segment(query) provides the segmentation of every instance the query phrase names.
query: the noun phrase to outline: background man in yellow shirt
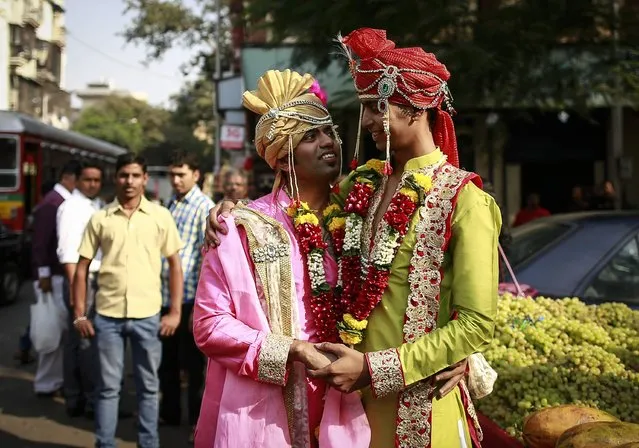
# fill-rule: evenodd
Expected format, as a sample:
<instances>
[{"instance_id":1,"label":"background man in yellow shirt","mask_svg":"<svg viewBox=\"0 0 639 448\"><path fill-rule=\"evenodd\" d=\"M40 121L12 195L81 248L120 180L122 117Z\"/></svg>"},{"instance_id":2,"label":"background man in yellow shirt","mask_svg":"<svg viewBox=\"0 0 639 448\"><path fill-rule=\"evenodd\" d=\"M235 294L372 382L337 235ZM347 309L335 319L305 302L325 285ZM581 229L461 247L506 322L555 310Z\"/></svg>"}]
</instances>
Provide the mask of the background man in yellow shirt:
<instances>
[{"instance_id":1,"label":"background man in yellow shirt","mask_svg":"<svg viewBox=\"0 0 639 448\"><path fill-rule=\"evenodd\" d=\"M96 337L97 341L100 373L96 401L96 448L116 448L115 435L117 425L119 396L124 364L125 337L131 344L138 405L138 446L142 448L159 448L158 423L159 390L158 369L161 359L161 343L158 336L171 336L179 325L183 294L183 275L178 251L183 247L177 228L168 210L147 200L143 195L148 178L145 160L132 154L126 154L119 157L116 164L116 200L92 216L83 236L73 289L74 325L83 337ZM86 287L88 266L100 248L103 256L98 278L98 293L95 300L96 316L93 323L86 317ZM161 276L162 255L168 259L171 304L169 313L160 319L160 310L162 305Z\"/></svg>"}]
</instances>

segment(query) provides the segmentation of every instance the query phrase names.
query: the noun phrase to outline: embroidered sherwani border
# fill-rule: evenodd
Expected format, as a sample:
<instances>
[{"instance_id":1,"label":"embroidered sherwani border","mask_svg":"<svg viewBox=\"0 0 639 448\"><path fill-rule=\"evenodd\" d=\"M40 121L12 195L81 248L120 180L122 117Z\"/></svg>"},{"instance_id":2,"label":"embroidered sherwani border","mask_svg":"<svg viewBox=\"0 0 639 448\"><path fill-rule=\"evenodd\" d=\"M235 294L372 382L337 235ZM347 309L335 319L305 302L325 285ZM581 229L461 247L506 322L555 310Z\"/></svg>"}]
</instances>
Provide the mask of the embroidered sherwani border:
<instances>
[{"instance_id":1,"label":"embroidered sherwani border","mask_svg":"<svg viewBox=\"0 0 639 448\"><path fill-rule=\"evenodd\" d=\"M471 178L473 174L444 163L436 172L432 188L426 197L425 203L419 210L419 221L415 228L416 242L411 260L411 269L408 280L411 290L408 300L403 331L405 343L413 343L436 328L439 309L439 300L442 277L442 266L444 255L450 236L450 222L454 210L455 200L460 190ZM396 434L396 446L403 448L430 447L432 431L432 402L435 388L430 381L424 380L409 387L399 394Z\"/></svg>"},{"instance_id":2,"label":"embroidered sherwani border","mask_svg":"<svg viewBox=\"0 0 639 448\"><path fill-rule=\"evenodd\" d=\"M404 376L398 350L395 347L390 349L374 352L370 352L365 354L371 378L371 389L375 398L380 398L392 394L397 393L404 389Z\"/></svg>"},{"instance_id":3,"label":"embroidered sherwani border","mask_svg":"<svg viewBox=\"0 0 639 448\"><path fill-rule=\"evenodd\" d=\"M280 335L269 333L263 341L258 359L258 381L275 384L281 386L285 386L287 381L287 364L290 346L293 342L293 338L289 336Z\"/></svg>"},{"instance_id":4,"label":"embroidered sherwani border","mask_svg":"<svg viewBox=\"0 0 639 448\"><path fill-rule=\"evenodd\" d=\"M296 308L295 285L293 277L289 235L280 223L265 214L240 205L234 211L236 225L241 225L245 229L249 247L256 274L260 280L267 307L267 316L271 331L266 337L258 358L258 380L275 384L285 387L284 397L292 448L302 448L310 446L310 436L308 432L308 408L305 375L295 368L289 376L287 369L288 354L291 345L299 330L297 325L298 315Z\"/></svg>"},{"instance_id":5,"label":"embroidered sherwani border","mask_svg":"<svg viewBox=\"0 0 639 448\"><path fill-rule=\"evenodd\" d=\"M403 330L405 342L411 343L435 329L437 321L442 277L441 270L445 251L450 235L450 221L454 208L454 200L461 189L470 178L471 173L455 168L447 163L436 174L433 187L425 199L425 205L419 209L419 219L415 229L416 241L411 260L412 269L408 278L410 289Z\"/></svg>"},{"instance_id":6,"label":"embroidered sherwani border","mask_svg":"<svg viewBox=\"0 0 639 448\"><path fill-rule=\"evenodd\" d=\"M479 422L478 416L466 383L467 380L462 380L459 386L461 390L466 412L467 418L474 428L476 432L477 437L480 442L483 441L483 431Z\"/></svg>"}]
</instances>

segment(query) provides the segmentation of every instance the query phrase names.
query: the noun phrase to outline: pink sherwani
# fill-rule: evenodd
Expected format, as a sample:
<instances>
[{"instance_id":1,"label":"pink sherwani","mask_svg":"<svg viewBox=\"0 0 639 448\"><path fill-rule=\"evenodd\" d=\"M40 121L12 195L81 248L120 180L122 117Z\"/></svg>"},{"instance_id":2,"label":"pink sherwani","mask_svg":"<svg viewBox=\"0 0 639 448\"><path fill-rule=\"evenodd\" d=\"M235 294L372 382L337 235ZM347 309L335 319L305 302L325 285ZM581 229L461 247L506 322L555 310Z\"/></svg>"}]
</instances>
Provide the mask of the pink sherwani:
<instances>
[{"instance_id":1,"label":"pink sherwani","mask_svg":"<svg viewBox=\"0 0 639 448\"><path fill-rule=\"evenodd\" d=\"M263 347L272 352L275 338L271 333L265 307L257 286L253 264L249 256L244 228L235 225L233 218L226 218L229 234L221 236L221 247L207 252L203 264L194 308L193 331L198 346L209 358L204 396L195 437L196 448L268 448L297 447L318 446L313 432L319 426L319 448L368 448L370 441L370 429L358 394L342 394L317 380L306 379L308 411L300 410L296 403L294 420L308 428L307 441L291 440L284 397L284 383L292 368L287 364L285 374L266 379L263 372L273 372L273 364L266 365L260 356ZM291 243L290 252L292 272L295 283L298 323L297 339L316 342L315 330L309 306L310 286L291 220L285 212L290 199L281 191L277 196L271 194L253 202L250 207L278 221L290 236ZM336 284L336 262L327 255L324 263L328 284ZM280 351L285 360L288 348L284 345ZM302 368L302 364L294 363L297 370Z\"/></svg>"}]
</instances>

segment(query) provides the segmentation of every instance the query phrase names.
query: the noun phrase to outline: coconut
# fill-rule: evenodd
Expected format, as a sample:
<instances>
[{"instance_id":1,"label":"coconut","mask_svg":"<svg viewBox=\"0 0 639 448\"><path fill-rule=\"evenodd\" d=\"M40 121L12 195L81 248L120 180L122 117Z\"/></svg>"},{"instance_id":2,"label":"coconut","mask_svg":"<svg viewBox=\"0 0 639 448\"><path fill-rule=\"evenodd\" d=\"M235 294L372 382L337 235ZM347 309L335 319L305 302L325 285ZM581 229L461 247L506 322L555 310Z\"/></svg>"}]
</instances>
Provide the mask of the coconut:
<instances>
[{"instance_id":1,"label":"coconut","mask_svg":"<svg viewBox=\"0 0 639 448\"><path fill-rule=\"evenodd\" d=\"M620 422L591 422L572 427L562 434L556 444L556 448L616 448L622 445L634 442L634 446L639 446L639 424Z\"/></svg>"},{"instance_id":2,"label":"coconut","mask_svg":"<svg viewBox=\"0 0 639 448\"><path fill-rule=\"evenodd\" d=\"M564 405L552 407L544 408L532 414L525 419L523 427L523 438L525 445L529 448L554 448L560 436L568 429L581 424L590 422L607 421L618 421L617 418L603 411L596 409L582 406L570 405Z\"/></svg>"}]
</instances>

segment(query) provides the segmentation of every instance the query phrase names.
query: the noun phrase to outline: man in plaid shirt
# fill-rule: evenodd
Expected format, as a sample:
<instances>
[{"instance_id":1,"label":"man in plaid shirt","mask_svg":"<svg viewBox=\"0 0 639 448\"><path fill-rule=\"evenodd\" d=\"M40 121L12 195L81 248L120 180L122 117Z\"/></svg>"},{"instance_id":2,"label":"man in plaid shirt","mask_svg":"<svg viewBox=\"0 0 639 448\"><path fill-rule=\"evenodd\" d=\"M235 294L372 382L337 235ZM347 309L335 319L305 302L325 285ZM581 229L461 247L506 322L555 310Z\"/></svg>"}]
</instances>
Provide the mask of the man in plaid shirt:
<instances>
[{"instance_id":1,"label":"man in plaid shirt","mask_svg":"<svg viewBox=\"0 0 639 448\"><path fill-rule=\"evenodd\" d=\"M205 358L198 349L193 338L191 318L202 260L201 250L204 240L204 234L209 211L214 205L213 201L203 193L197 185L200 175L198 160L194 154L177 151L171 157L169 166L170 170L169 174L174 193L168 207L176 223L184 247L180 252L184 277L184 299L180 325L174 336L163 338L162 360L159 373L162 398L160 409L161 422L168 425L179 425L181 421L181 382L180 371L185 370L188 375L188 420L193 429L196 424L199 415L204 377ZM168 307L169 302L168 263L164 260L162 279L164 304Z\"/></svg>"}]
</instances>

